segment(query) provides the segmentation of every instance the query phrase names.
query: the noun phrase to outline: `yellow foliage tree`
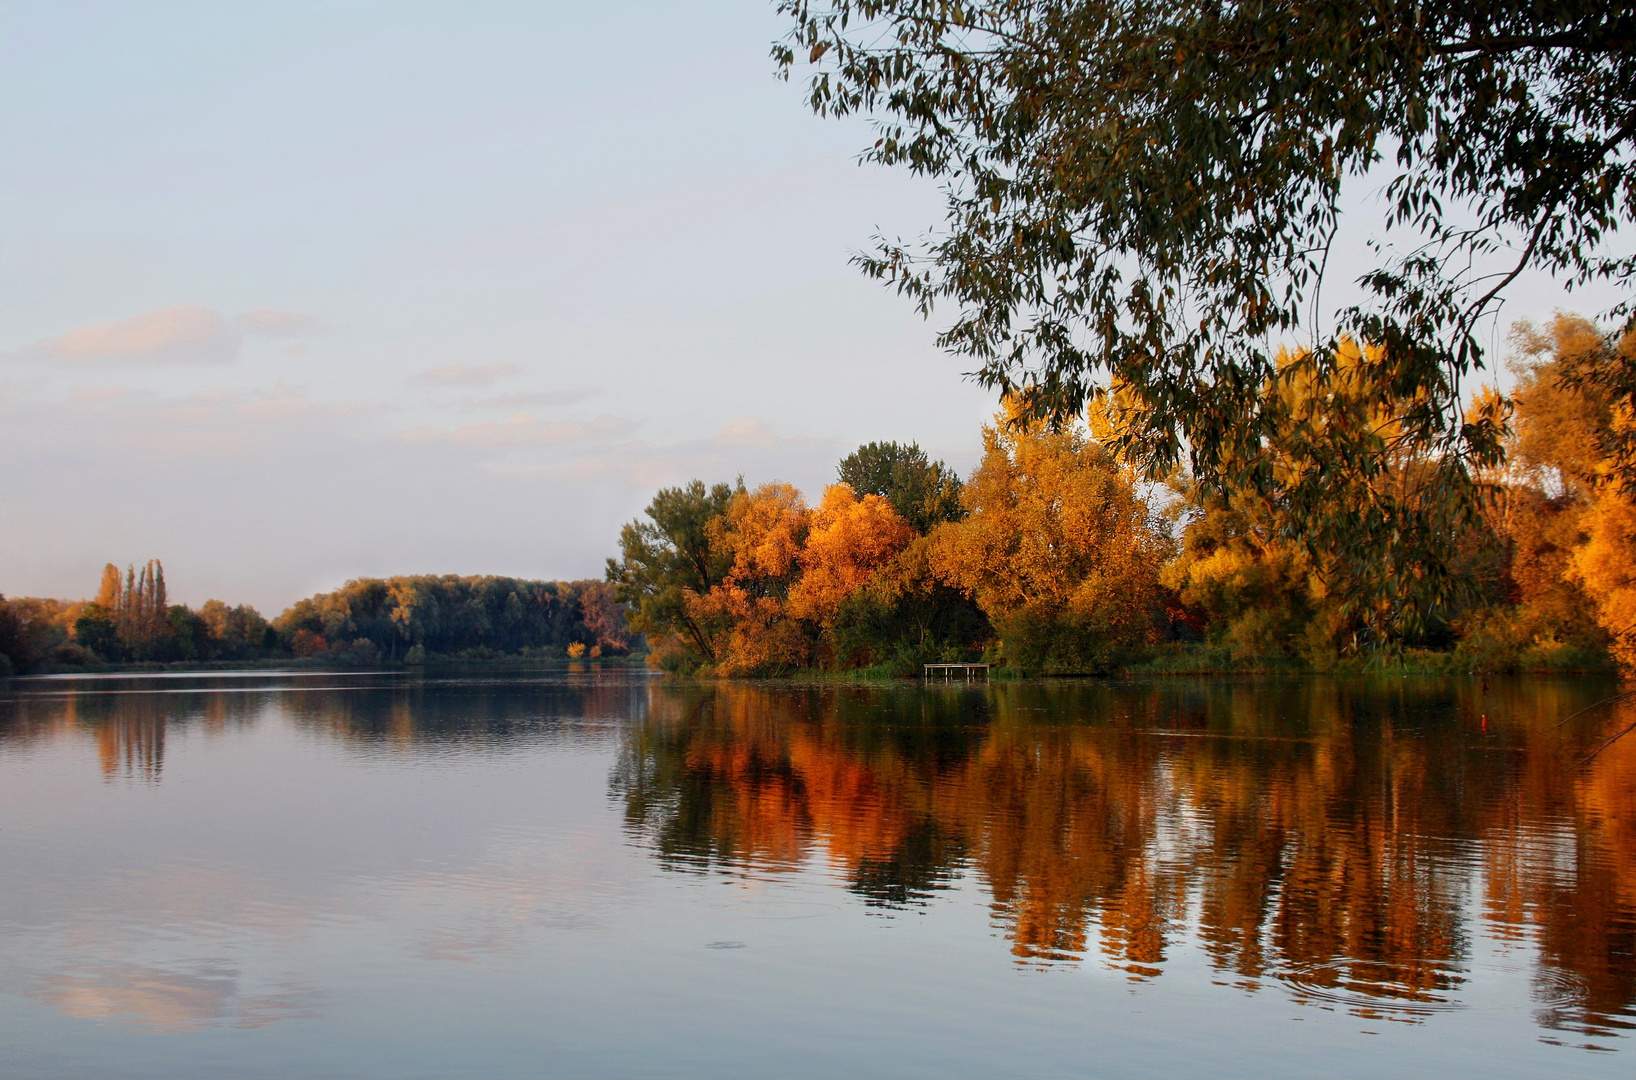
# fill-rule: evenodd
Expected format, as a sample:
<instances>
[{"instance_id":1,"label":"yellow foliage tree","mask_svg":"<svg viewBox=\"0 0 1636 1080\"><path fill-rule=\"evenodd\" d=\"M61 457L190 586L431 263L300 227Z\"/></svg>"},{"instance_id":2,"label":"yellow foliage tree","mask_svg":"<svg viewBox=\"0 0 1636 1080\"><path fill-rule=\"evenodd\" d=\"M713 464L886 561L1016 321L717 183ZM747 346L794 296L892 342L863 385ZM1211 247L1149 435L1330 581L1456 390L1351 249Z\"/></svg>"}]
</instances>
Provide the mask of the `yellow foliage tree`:
<instances>
[{"instance_id":1,"label":"yellow foliage tree","mask_svg":"<svg viewBox=\"0 0 1636 1080\"><path fill-rule=\"evenodd\" d=\"M1055 431L1003 415L983 429L984 455L961 495L969 514L963 521L941 525L933 535L932 558L939 575L971 596L999 631L1005 656L1023 669L1060 672L1105 670L1120 650L1155 641L1160 592L1157 572L1168 551L1168 538L1153 524L1151 510L1136 492L1131 474L1106 450L1078 429Z\"/></svg>"},{"instance_id":2,"label":"yellow foliage tree","mask_svg":"<svg viewBox=\"0 0 1636 1080\"><path fill-rule=\"evenodd\" d=\"M1424 394L1400 395L1381 372L1388 355L1381 349L1343 340L1331 366L1316 365L1304 351L1285 350L1277 356L1278 372L1262 389L1269 428L1253 460L1232 464L1234 475L1259 474L1259 481L1225 490L1182 481L1176 486L1193 513L1183 533L1180 556L1162 578L1189 608L1208 614L1214 636L1253 653L1302 652L1315 662L1330 662L1336 649L1422 638L1445 627L1469 600L1472 565L1481 561L1486 530L1475 496L1485 489L1470 482L1442 449L1419 438L1405 418L1428 405ZM1472 404L1467 426L1497 431L1503 417L1502 402L1490 394Z\"/></svg>"},{"instance_id":3,"label":"yellow foliage tree","mask_svg":"<svg viewBox=\"0 0 1636 1080\"><path fill-rule=\"evenodd\" d=\"M1541 492L1558 523L1539 513L1540 527L1519 514L1511 533L1525 540L1549 522L1557 542L1542 548L1555 550L1582 536L1569 558L1539 559L1542 568L1560 574L1558 589L1582 590L1594 606L1596 621L1609 637L1612 656L1625 667L1636 667L1636 490L1623 482L1617 451L1636 429L1636 410L1628 400L1591 381L1575 378L1577 372L1614 366L1615 359L1628 366L1636 349L1636 333L1628 333L1615 342L1582 317L1558 314L1542 332L1521 325L1514 337L1531 361L1523 365L1515 396L1517 416L1511 452L1522 479ZM1519 583L1545 589L1519 575Z\"/></svg>"},{"instance_id":4,"label":"yellow foliage tree","mask_svg":"<svg viewBox=\"0 0 1636 1080\"><path fill-rule=\"evenodd\" d=\"M1317 661L1333 628L1333 610L1324 585L1303 548L1280 538L1254 500L1207 495L1189 482L1177 485L1194 514L1183 531L1177 556L1160 573L1161 584L1174 591L1187 610L1207 615L1214 635L1236 650L1253 655L1304 650Z\"/></svg>"}]
</instances>

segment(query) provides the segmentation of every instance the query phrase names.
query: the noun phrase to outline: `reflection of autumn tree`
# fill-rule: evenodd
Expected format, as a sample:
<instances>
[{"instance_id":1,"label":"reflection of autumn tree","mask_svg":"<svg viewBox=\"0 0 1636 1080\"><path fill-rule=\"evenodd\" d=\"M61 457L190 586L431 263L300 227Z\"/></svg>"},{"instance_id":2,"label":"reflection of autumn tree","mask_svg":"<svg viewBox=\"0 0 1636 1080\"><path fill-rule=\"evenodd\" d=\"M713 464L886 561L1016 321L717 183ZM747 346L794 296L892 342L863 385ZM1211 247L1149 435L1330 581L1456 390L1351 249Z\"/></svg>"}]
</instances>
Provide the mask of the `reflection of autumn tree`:
<instances>
[{"instance_id":1,"label":"reflection of autumn tree","mask_svg":"<svg viewBox=\"0 0 1636 1080\"><path fill-rule=\"evenodd\" d=\"M122 709L117 715L97 725L96 734L101 771L105 780L112 780L122 775L158 783L162 772L168 711L153 708L153 702L141 702L133 708Z\"/></svg>"},{"instance_id":2,"label":"reflection of autumn tree","mask_svg":"<svg viewBox=\"0 0 1636 1080\"><path fill-rule=\"evenodd\" d=\"M254 717L247 696L204 687L193 692L143 692L109 686L102 692L75 689L0 699L0 746L70 739L90 739L103 779L134 778L157 783L162 776L170 728L200 723L208 733L218 731L230 724L243 724Z\"/></svg>"},{"instance_id":3,"label":"reflection of autumn tree","mask_svg":"<svg viewBox=\"0 0 1636 1080\"><path fill-rule=\"evenodd\" d=\"M948 867L938 860L917 875L912 868L927 864L926 851L943 849L940 839L924 832L930 821L930 785L946 752L935 708L921 713L913 695L880 695L842 690L817 691L802 714L808 723L790 725L789 696L760 686L656 688L649 707L650 721L632 733L615 776L615 788L625 799L628 823L650 841L664 860L679 867L786 869L805 859L817 837L836 864L857 872L861 891L885 902L923 893ZM891 739L871 738L871 729L859 723L859 712L890 719ZM893 867L908 871L906 879L891 879Z\"/></svg>"},{"instance_id":4,"label":"reflection of autumn tree","mask_svg":"<svg viewBox=\"0 0 1636 1080\"><path fill-rule=\"evenodd\" d=\"M1553 1008L1549 1017L1557 1024L1597 1034L1610 1027L1632 1028L1629 1005L1636 997L1636 831L1636 745L1627 738L1599 756L1579 782L1575 800L1575 857L1571 874L1549 881L1544 901L1555 915L1543 920L1542 949L1544 963L1575 979L1571 1000L1584 1005L1582 1015ZM1627 706L1611 715L1605 733L1610 735L1636 721L1636 708Z\"/></svg>"},{"instance_id":5,"label":"reflection of autumn tree","mask_svg":"<svg viewBox=\"0 0 1636 1080\"><path fill-rule=\"evenodd\" d=\"M1054 727L1034 731L1001 708L997 725L956 785L949 785L943 808L974 836L978 870L993 891L997 918L1007 928L1016 956L1052 960L1075 959L1087 950L1087 924L1094 910L1104 914L1104 949L1132 966L1151 966L1164 959L1165 929L1175 884L1148 856L1157 821L1158 790L1151 768L1157 747L1149 740L1112 749L1096 744L1081 727Z\"/></svg>"},{"instance_id":6,"label":"reflection of autumn tree","mask_svg":"<svg viewBox=\"0 0 1636 1080\"><path fill-rule=\"evenodd\" d=\"M1389 1001L1410 1014L1450 1003L1465 978L1472 932L1464 901L1474 883L1473 844L1487 852L1485 918L1492 930L1535 945L1544 980L1571 987L1562 998L1571 1024L1604 1023L1636 1002L1636 962L1629 940L1636 912L1636 836L1627 806L1635 754L1618 755L1576 782L1569 767L1590 736L1571 736L1565 748L1548 724L1585 704L1585 686L1536 681L1494 687L1420 685L1359 692L1334 683L1136 690L1089 684L999 685L981 690L874 692L725 685L653 688L646 721L630 734L614 780L630 825L670 866L743 872L790 870L815 857L826 860L872 903L917 903L950 879L971 874L992 894L994 915L1023 963L1071 962L1095 951L1136 976L1154 976L1190 929L1215 966L1253 985L1277 976L1307 995L1360 1008Z\"/></svg>"},{"instance_id":7,"label":"reflection of autumn tree","mask_svg":"<svg viewBox=\"0 0 1636 1080\"><path fill-rule=\"evenodd\" d=\"M1488 829L1485 912L1499 933L1517 942L1539 942L1536 982L1542 1024L1592 1034L1631 1026L1630 1003L1636 1000L1636 809L1636 744L1625 738L1597 756L1589 766L1563 775L1562 758L1581 759L1605 739L1636 721L1636 708L1629 705L1596 710L1564 750L1555 731L1528 731L1531 752L1520 762L1514 796L1494 806ZM1571 715L1581 702L1569 699L1557 706L1559 715Z\"/></svg>"}]
</instances>

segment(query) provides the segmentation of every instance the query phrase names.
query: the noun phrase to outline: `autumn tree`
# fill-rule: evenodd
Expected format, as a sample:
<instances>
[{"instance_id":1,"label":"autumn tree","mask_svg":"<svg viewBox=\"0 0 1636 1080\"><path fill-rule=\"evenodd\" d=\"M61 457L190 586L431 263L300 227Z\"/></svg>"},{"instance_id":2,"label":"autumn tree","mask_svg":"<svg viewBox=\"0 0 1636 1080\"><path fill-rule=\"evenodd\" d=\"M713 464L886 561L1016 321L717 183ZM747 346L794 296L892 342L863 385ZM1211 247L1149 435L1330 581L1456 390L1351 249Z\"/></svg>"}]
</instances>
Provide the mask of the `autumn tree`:
<instances>
[{"instance_id":1,"label":"autumn tree","mask_svg":"<svg viewBox=\"0 0 1636 1080\"><path fill-rule=\"evenodd\" d=\"M809 620L826 629L832 627L843 603L890 564L915 537L915 530L886 499L876 494L857 495L847 483L839 483L826 489L821 504L814 513L807 539L799 557L802 573L788 594L788 612L795 618Z\"/></svg>"},{"instance_id":2,"label":"autumn tree","mask_svg":"<svg viewBox=\"0 0 1636 1080\"><path fill-rule=\"evenodd\" d=\"M616 586L606 581L586 581L575 584L574 597L579 607L579 622L591 638L590 647L600 654L623 653L631 646L631 634L624 605L618 599Z\"/></svg>"},{"instance_id":3,"label":"autumn tree","mask_svg":"<svg viewBox=\"0 0 1636 1080\"><path fill-rule=\"evenodd\" d=\"M1345 342L1366 342L1367 382L1390 389L1400 436L1437 464L1446 501L1474 526L1483 494L1469 473L1498 463L1501 431L1493 414L1465 415L1469 378L1484 364L1483 333L1519 272L1540 269L1569 287L1599 279L1628 284L1636 262L1613 238L1636 214L1636 27L1626 8L1587 0L1338 3L1273 0L1225 5L1202 0L1140 5L1082 0L779 0L791 27L773 54L786 77L809 64L808 103L821 115L870 115L878 128L864 159L941 180L947 201L943 226L918 247L886 240L856 261L930 313L937 304L956 309L939 342L972 362L981 383L1016 398L1028 417L1069 421L1111 385L1128 405L1112 448L1160 475L1179 463L1208 487L1261 490L1300 517L1319 548L1370 550L1402 514L1390 482L1395 448L1369 436L1343 449L1352 471L1369 481L1336 499L1325 467L1336 459L1325 442L1291 444L1289 458L1316 451L1310 466L1273 473L1259 466L1262 447L1284 423L1268 381L1325 381L1349 363ZM1368 230L1369 267L1354 283L1357 302L1331 312L1322 301L1342 210ZM1586 374L1636 403L1636 368L1619 352ZM1388 569L1448 578L1458 569L1401 543ZM1358 216L1354 191L1382 190L1375 216ZM1279 364L1279 348L1296 340L1308 345L1295 365Z\"/></svg>"},{"instance_id":4,"label":"autumn tree","mask_svg":"<svg viewBox=\"0 0 1636 1080\"><path fill-rule=\"evenodd\" d=\"M1408 641L1423 644L1447 633L1454 617L1478 603L1482 562L1498 560L1482 498L1487 490L1401 419L1414 405L1400 400L1372 361L1380 349L1345 341L1327 372L1309 365L1301 351L1286 351L1279 356L1280 376L1265 383L1263 413L1276 422L1243 470L1262 474L1258 482L1207 485L1183 474L1177 484L1188 505L1179 558L1165 569L1164 580L1186 603L1211 614L1219 634L1257 651L1333 650ZM1337 522L1340 509L1310 506L1289 496L1293 490L1321 487L1328 502L1374 508L1346 514L1352 529L1343 542L1328 528L1313 528L1314 515ZM1479 398L1470 411L1477 422L1500 428L1504 405L1491 394Z\"/></svg>"},{"instance_id":5,"label":"autumn tree","mask_svg":"<svg viewBox=\"0 0 1636 1080\"><path fill-rule=\"evenodd\" d=\"M787 616L786 601L801 572L800 556L811 524L811 512L800 492L788 484L772 483L731 495L724 512L708 521L705 529L710 563L728 567L723 577L706 591L684 588L686 623L698 629L704 652L719 674L752 674L797 668L810 662L813 641L806 629Z\"/></svg>"},{"instance_id":6,"label":"autumn tree","mask_svg":"<svg viewBox=\"0 0 1636 1080\"><path fill-rule=\"evenodd\" d=\"M1211 492L1182 477L1176 484L1186 510L1176 556L1161 570L1160 581L1175 593L1186 610L1199 614L1209 635L1218 642L1252 655L1276 655L1330 646L1330 626L1314 621L1329 597L1311 562L1298 545L1285 542L1255 513L1257 507Z\"/></svg>"},{"instance_id":7,"label":"autumn tree","mask_svg":"<svg viewBox=\"0 0 1636 1080\"><path fill-rule=\"evenodd\" d=\"M1157 575L1169 543L1135 488L1131 474L1100 444L1089 439L1080 426L1056 431L1012 413L983 428L984 456L962 492L967 515L961 522L943 525L934 535L933 561L943 578L967 592L993 623L1008 661L1032 671L1104 671L1121 651L1156 641L1160 595Z\"/></svg>"},{"instance_id":8,"label":"autumn tree","mask_svg":"<svg viewBox=\"0 0 1636 1080\"><path fill-rule=\"evenodd\" d=\"M89 639L113 652L102 620L111 622L119 656L103 654L106 659L162 660L174 635L162 563L151 559L140 570L129 565L123 577L112 563L105 565L94 608L83 615Z\"/></svg>"},{"instance_id":9,"label":"autumn tree","mask_svg":"<svg viewBox=\"0 0 1636 1080\"><path fill-rule=\"evenodd\" d=\"M209 649L217 659L241 659L259 655L267 649L270 626L255 608L248 605L229 606L221 600L207 600L198 613L210 642Z\"/></svg>"},{"instance_id":10,"label":"autumn tree","mask_svg":"<svg viewBox=\"0 0 1636 1080\"><path fill-rule=\"evenodd\" d=\"M1611 638L1613 655L1623 664L1636 667L1636 487L1627 482L1624 445L1636 428L1636 407L1618 391L1584 375L1586 371L1609 370L1614 356L1629 364L1636 355L1636 333L1607 336L1586 319L1559 314L1543 331L1521 325L1515 336L1523 357L1517 389L1513 458L1523 483L1523 498L1534 505L1534 515L1513 511L1508 525L1519 546L1518 581L1532 585L1536 597L1571 604L1580 596L1589 596L1598 625Z\"/></svg>"},{"instance_id":11,"label":"autumn tree","mask_svg":"<svg viewBox=\"0 0 1636 1080\"><path fill-rule=\"evenodd\" d=\"M1595 601L1598 621L1611 638L1613 655L1625 668L1636 668L1636 502L1607 491L1590 507L1585 518L1587 542L1574 553L1573 574Z\"/></svg>"}]
</instances>

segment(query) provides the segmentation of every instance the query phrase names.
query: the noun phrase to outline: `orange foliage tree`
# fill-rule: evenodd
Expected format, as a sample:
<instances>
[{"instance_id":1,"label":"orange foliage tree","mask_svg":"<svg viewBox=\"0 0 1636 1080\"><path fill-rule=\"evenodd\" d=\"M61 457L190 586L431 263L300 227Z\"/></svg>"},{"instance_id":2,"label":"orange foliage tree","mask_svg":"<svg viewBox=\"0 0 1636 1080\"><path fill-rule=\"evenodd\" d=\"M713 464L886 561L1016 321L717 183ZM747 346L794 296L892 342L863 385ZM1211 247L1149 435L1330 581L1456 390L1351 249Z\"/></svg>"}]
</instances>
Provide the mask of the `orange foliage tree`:
<instances>
[{"instance_id":1,"label":"orange foliage tree","mask_svg":"<svg viewBox=\"0 0 1636 1080\"><path fill-rule=\"evenodd\" d=\"M723 580L702 594L690 590L686 596L686 613L703 631L703 639L718 674L755 674L800 667L809 661L813 646L806 629L786 617L785 601L800 572L799 557L813 517L800 492L788 484L768 483L751 492L737 491L728 503L725 513L707 523L706 530L712 556L731 564Z\"/></svg>"},{"instance_id":2,"label":"orange foliage tree","mask_svg":"<svg viewBox=\"0 0 1636 1080\"><path fill-rule=\"evenodd\" d=\"M915 538L916 533L885 498L870 493L860 498L846 482L827 487L821 504L813 516L811 530L800 556L802 575L789 592L788 614L831 628L844 602L877 574L887 569L899 553Z\"/></svg>"}]
</instances>

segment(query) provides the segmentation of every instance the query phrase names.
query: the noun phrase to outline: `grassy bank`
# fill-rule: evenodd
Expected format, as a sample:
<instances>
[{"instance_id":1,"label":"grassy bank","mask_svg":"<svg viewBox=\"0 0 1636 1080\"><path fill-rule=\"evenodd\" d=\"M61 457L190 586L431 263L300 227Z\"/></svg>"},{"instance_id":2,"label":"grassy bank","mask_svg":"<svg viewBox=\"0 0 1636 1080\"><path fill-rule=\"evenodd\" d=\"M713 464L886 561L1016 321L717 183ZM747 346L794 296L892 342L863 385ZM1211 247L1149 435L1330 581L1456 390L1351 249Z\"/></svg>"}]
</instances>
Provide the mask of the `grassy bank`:
<instances>
[{"instance_id":1,"label":"grassy bank","mask_svg":"<svg viewBox=\"0 0 1636 1080\"><path fill-rule=\"evenodd\" d=\"M1604 652L1559 645L1536 645L1525 649L1483 653L1474 650L1382 649L1313 657L1258 654L1225 646L1200 643L1174 643L1123 658L1101 671L1028 671L1009 666L996 657L988 675L993 682L1038 677L1122 677L1211 676L1388 675L1611 674L1618 670ZM921 678L921 667L899 661L840 671L816 669L800 670L785 676L791 681L829 683L879 683Z\"/></svg>"},{"instance_id":2,"label":"grassy bank","mask_svg":"<svg viewBox=\"0 0 1636 1080\"><path fill-rule=\"evenodd\" d=\"M587 670L591 667L644 669L645 653L614 657L584 658L521 656L491 656L473 657L434 654L421 663L411 664L401 661L383 661L367 664L345 663L322 657L279 657L237 661L195 661L74 664L44 664L29 672L27 677L54 675L98 675L235 672L244 671L356 672L361 671L425 671L431 673L454 669L506 669Z\"/></svg>"},{"instance_id":3,"label":"grassy bank","mask_svg":"<svg viewBox=\"0 0 1636 1080\"><path fill-rule=\"evenodd\" d=\"M1162 647L1123 666L1122 673L1133 676L1167 675L1316 674L1355 675L1378 674L1410 675L1611 673L1618 669L1603 651L1556 644L1534 645L1525 648L1500 650L1387 648L1366 650L1344 655L1280 656L1259 655L1218 645L1181 644Z\"/></svg>"}]
</instances>

